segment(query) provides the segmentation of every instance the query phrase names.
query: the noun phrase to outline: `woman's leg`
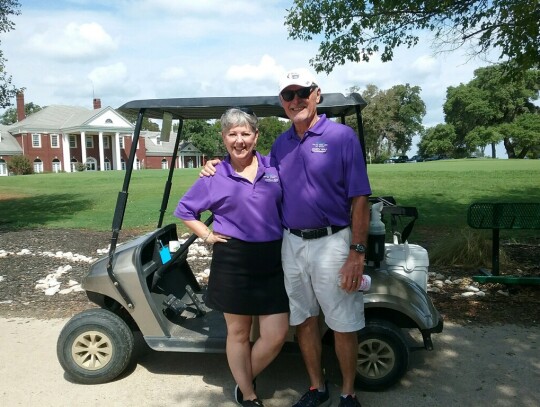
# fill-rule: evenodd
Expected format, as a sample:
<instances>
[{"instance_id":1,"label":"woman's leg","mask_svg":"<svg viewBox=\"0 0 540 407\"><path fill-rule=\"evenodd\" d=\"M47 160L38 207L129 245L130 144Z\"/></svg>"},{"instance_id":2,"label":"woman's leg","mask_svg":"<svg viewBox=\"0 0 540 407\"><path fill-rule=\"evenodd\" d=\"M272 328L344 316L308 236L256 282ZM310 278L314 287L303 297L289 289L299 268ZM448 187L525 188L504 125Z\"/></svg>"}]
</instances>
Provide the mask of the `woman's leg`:
<instances>
[{"instance_id":1,"label":"woman's leg","mask_svg":"<svg viewBox=\"0 0 540 407\"><path fill-rule=\"evenodd\" d=\"M279 313L281 314L263 315L259 316L260 336L256 341L251 352L251 366L253 377L255 377L263 371L274 359L280 351L286 338L289 326L288 321L288 313Z\"/></svg>"},{"instance_id":2,"label":"woman's leg","mask_svg":"<svg viewBox=\"0 0 540 407\"><path fill-rule=\"evenodd\" d=\"M257 397L253 388L253 378L251 356L251 347L249 339L252 322L252 316L224 313L227 326L227 333L226 350L229 366L233 376L243 395L244 400L252 400Z\"/></svg>"}]
</instances>

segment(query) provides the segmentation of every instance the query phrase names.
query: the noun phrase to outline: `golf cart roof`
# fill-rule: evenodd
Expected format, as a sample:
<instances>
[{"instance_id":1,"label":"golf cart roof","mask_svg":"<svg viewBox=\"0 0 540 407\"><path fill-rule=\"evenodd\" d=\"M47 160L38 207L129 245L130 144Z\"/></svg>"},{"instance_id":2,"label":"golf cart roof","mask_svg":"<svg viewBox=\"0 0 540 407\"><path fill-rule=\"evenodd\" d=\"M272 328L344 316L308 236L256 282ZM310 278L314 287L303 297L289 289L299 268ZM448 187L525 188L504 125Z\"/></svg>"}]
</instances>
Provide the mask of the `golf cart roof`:
<instances>
[{"instance_id":1,"label":"golf cart roof","mask_svg":"<svg viewBox=\"0 0 540 407\"><path fill-rule=\"evenodd\" d=\"M129 113L138 114L140 110L144 108L144 117L162 120L164 113L170 113L173 119L219 119L226 109L235 106L250 107L258 117L274 116L279 117L286 117L278 96L250 96L248 97L213 97L156 99L136 100L125 103L118 110ZM323 93L323 102L318 105L317 110L319 114L325 114L329 117L343 117L355 114L358 107L361 111L367 104L358 93L353 93L348 96L338 93Z\"/></svg>"}]
</instances>

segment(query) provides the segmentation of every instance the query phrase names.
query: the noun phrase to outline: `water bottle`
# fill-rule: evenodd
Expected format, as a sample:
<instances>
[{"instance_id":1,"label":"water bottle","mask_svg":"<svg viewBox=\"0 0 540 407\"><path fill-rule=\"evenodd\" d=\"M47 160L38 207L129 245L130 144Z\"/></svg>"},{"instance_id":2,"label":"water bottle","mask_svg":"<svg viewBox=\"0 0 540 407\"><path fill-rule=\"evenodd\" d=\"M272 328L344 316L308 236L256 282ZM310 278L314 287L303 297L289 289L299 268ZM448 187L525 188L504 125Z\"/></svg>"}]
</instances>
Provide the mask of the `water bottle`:
<instances>
[{"instance_id":1,"label":"water bottle","mask_svg":"<svg viewBox=\"0 0 540 407\"><path fill-rule=\"evenodd\" d=\"M358 287L358 291L367 291L370 289L371 285L371 277L368 275L364 274L362 275L362 279L359 289ZM342 275L338 274L337 283L340 288L341 286Z\"/></svg>"},{"instance_id":2,"label":"water bottle","mask_svg":"<svg viewBox=\"0 0 540 407\"><path fill-rule=\"evenodd\" d=\"M385 249L385 238L386 232L384 223L381 219L381 214L383 206L383 202L377 202L372 205L370 218L367 251L366 256L366 260L375 262L376 266L384 259Z\"/></svg>"}]
</instances>

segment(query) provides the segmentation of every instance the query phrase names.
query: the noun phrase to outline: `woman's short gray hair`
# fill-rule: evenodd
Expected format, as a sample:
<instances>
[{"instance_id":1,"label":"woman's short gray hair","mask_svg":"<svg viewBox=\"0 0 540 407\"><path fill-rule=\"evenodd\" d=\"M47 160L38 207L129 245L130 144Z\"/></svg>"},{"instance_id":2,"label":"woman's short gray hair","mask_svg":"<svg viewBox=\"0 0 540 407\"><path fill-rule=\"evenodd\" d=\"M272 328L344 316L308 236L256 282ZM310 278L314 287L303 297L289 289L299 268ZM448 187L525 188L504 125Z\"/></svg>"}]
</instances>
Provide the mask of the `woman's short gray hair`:
<instances>
[{"instance_id":1,"label":"woman's short gray hair","mask_svg":"<svg viewBox=\"0 0 540 407\"><path fill-rule=\"evenodd\" d=\"M243 107L233 107L225 111L220 120L221 124L221 132L228 132L231 128L239 126L248 126L255 133L258 129L258 119L254 112L251 109Z\"/></svg>"}]
</instances>

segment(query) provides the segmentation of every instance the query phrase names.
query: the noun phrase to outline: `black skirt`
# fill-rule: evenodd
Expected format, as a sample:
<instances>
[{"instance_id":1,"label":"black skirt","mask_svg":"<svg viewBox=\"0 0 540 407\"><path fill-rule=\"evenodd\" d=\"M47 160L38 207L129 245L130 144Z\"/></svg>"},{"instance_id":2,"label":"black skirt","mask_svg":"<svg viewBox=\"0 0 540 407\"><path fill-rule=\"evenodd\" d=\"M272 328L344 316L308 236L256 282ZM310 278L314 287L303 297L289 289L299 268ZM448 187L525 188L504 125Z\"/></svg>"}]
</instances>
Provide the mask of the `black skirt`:
<instances>
[{"instance_id":1,"label":"black skirt","mask_svg":"<svg viewBox=\"0 0 540 407\"><path fill-rule=\"evenodd\" d=\"M214 243L206 301L208 307L227 313L243 315L265 315L289 312L288 298L285 289L283 271L281 263L281 240L269 242L246 242L238 239L230 238L227 243Z\"/></svg>"}]
</instances>

